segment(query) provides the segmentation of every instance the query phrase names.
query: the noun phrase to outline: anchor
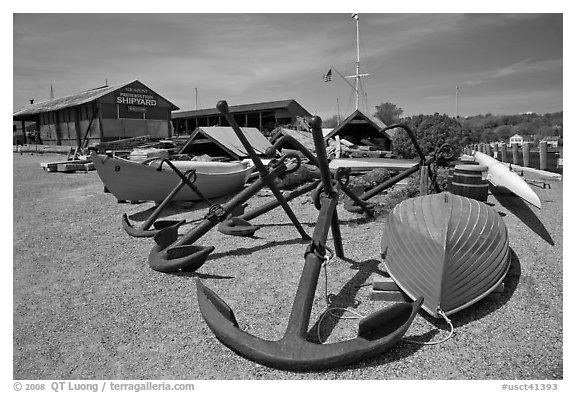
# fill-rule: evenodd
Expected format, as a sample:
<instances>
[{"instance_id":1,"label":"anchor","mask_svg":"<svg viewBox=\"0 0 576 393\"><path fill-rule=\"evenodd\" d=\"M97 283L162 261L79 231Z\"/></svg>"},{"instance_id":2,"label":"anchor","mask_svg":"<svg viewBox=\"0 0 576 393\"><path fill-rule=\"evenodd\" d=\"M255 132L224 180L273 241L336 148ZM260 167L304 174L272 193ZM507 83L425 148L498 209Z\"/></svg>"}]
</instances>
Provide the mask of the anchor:
<instances>
[{"instance_id":1,"label":"anchor","mask_svg":"<svg viewBox=\"0 0 576 393\"><path fill-rule=\"evenodd\" d=\"M435 151L431 157L426 157L418 143L415 134L408 125L398 123L388 126L379 132L383 133L389 129L400 128L406 131L420 159L418 163L375 187L367 191L360 194L356 198L365 202L402 180L417 172L423 166L430 166L436 162L444 162L448 161L454 157L455 153L453 146L447 144L443 144ZM434 171L430 170L428 175L432 181L436 192L440 194L441 190L437 183ZM354 203L345 204L345 209L351 212L359 212L358 207L356 202Z\"/></svg>"},{"instance_id":2,"label":"anchor","mask_svg":"<svg viewBox=\"0 0 576 393\"><path fill-rule=\"evenodd\" d=\"M185 220L166 220L156 221L160 214L168 205L179 191L186 185L187 185L209 205L212 205L194 184L196 177L196 172L194 169L182 173L172 162L167 159L162 159L156 170L161 171L164 162L180 177L180 181L156 208L152 214L138 227L134 226L130 221L126 213L123 214L122 219L123 228L128 234L134 237L154 237L159 231L168 227L172 227L177 230L178 227L185 223ZM153 225L153 230L148 229Z\"/></svg>"},{"instance_id":3,"label":"anchor","mask_svg":"<svg viewBox=\"0 0 576 393\"><path fill-rule=\"evenodd\" d=\"M327 251L326 244L329 230L332 230L335 251L338 256L343 256L343 252L336 207L338 203L338 194L334 189L329 170L321 128L321 119L315 116L311 122L321 175L323 190L320 200L321 207L312 240L305 253L305 263L284 336L278 341L263 340L240 329L233 311L218 295L197 279L196 283L199 308L207 324L220 341L238 354L259 363L275 368L291 370L316 370L345 365L362 359L380 354L400 340L411 324L423 300L419 298L412 303L398 303L363 318L359 324L357 337L343 342L324 344L316 344L306 340L306 333L309 325L312 305L322 264L326 259Z\"/></svg>"},{"instance_id":4,"label":"anchor","mask_svg":"<svg viewBox=\"0 0 576 393\"><path fill-rule=\"evenodd\" d=\"M310 162L314 166L319 167L317 158L300 142L291 135L284 135L276 141L272 147L268 148L266 152L268 156L275 156L277 151L285 144L290 144L303 154ZM341 178L345 176L349 178L349 172L342 171L340 167L336 172L337 179L340 183L340 189L350 197L354 202L358 213L363 212L373 218L373 211L371 206L362 200L347 186L348 181L342 183ZM286 200L290 200L306 193L312 191L311 195L315 205L319 210L319 205L317 197L318 192L321 188L320 183L320 179L310 184L302 186L285 196ZM274 200L240 216L240 218L247 220L252 219L262 214L279 206L279 200Z\"/></svg>"},{"instance_id":5,"label":"anchor","mask_svg":"<svg viewBox=\"0 0 576 393\"><path fill-rule=\"evenodd\" d=\"M229 111L226 101L220 101L217 105L218 110L223 114L247 152L259 172L259 178L223 205L212 205L203 220L178 240L178 229L175 225L159 230L154 237L156 244L152 249L149 255L148 262L150 267L155 270L168 273L184 269L188 271L194 271L201 267L209 253L207 249L192 244L200 238L216 225L226 220L228 216L264 187L268 187L284 210L303 239L310 240L309 236L305 231L283 195L274 182L281 175L293 172L300 167L300 158L294 154L285 154L278 159L272 160L268 167L264 165L252 147ZM246 218L238 217L232 222L222 228L237 226L244 231L250 225ZM297 162L290 170L286 163L287 159L293 159ZM245 235L251 235L246 230ZM215 247L210 247L211 253Z\"/></svg>"}]
</instances>

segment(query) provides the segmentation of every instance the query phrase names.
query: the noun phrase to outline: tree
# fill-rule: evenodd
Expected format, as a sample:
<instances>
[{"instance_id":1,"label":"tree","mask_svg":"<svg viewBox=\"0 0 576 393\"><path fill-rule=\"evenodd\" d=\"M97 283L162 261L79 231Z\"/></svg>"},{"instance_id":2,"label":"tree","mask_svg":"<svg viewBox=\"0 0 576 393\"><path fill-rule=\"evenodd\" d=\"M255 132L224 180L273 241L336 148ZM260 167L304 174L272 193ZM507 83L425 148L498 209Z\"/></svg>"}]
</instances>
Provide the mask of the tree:
<instances>
[{"instance_id":1,"label":"tree","mask_svg":"<svg viewBox=\"0 0 576 393\"><path fill-rule=\"evenodd\" d=\"M512 130L512 126L508 125L500 125L494 129L494 132L499 140L506 141L513 135Z\"/></svg>"},{"instance_id":2,"label":"tree","mask_svg":"<svg viewBox=\"0 0 576 393\"><path fill-rule=\"evenodd\" d=\"M375 106L377 112L373 115L381 120L384 124L389 125L399 122L403 113L403 109L399 108L395 104L388 102Z\"/></svg>"},{"instance_id":3,"label":"tree","mask_svg":"<svg viewBox=\"0 0 576 393\"><path fill-rule=\"evenodd\" d=\"M327 119L323 119L322 123L322 127L325 128L335 128L338 124L338 117L337 115L333 115L332 117Z\"/></svg>"},{"instance_id":4,"label":"tree","mask_svg":"<svg viewBox=\"0 0 576 393\"><path fill-rule=\"evenodd\" d=\"M445 114L443 115L436 114L432 115L419 115L405 119L407 124L414 132L419 145L425 155L430 155L439 147L446 142L455 148L456 155L459 155L463 147L473 142L471 129L465 127L457 120ZM415 158L417 155L416 151L406 132L399 130L394 135L392 144L394 153L399 157L408 158Z\"/></svg>"},{"instance_id":5,"label":"tree","mask_svg":"<svg viewBox=\"0 0 576 393\"><path fill-rule=\"evenodd\" d=\"M483 131L480 138L480 141L486 143L494 142L498 140L498 136L493 130L488 128Z\"/></svg>"}]
</instances>

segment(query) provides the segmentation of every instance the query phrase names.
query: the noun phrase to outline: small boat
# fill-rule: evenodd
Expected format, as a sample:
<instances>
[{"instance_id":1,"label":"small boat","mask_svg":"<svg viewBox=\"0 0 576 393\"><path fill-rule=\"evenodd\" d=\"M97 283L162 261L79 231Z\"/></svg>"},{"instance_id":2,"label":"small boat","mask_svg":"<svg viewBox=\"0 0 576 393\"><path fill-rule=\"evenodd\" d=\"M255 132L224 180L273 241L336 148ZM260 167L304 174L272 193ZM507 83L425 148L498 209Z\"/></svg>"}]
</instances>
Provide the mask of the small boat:
<instances>
[{"instance_id":1,"label":"small boat","mask_svg":"<svg viewBox=\"0 0 576 393\"><path fill-rule=\"evenodd\" d=\"M385 264L391 277L404 293L413 299L424 296L422 308L432 316L437 317L442 314L449 315L465 308L485 297L500 285L508 270L510 263L510 254L508 234L505 224L497 212L486 204L469 198L445 192L438 194L428 195L405 200L399 204L390 212L382 235L381 246Z\"/></svg>"},{"instance_id":2,"label":"small boat","mask_svg":"<svg viewBox=\"0 0 576 393\"><path fill-rule=\"evenodd\" d=\"M146 163L138 163L114 156L102 155L92 152L91 159L100 178L108 191L121 201L150 201L161 202L177 186L181 179L166 163L158 170L161 160L157 160ZM192 169L196 169L196 179L193 183L206 198L216 198L231 194L243 188L254 168L247 162L185 161L170 161L182 173ZM202 200L201 196L194 192L190 187L185 186L174 196L173 200L195 201Z\"/></svg>"},{"instance_id":3,"label":"small boat","mask_svg":"<svg viewBox=\"0 0 576 393\"><path fill-rule=\"evenodd\" d=\"M487 181L495 187L500 187L505 188L519 197L540 209L541 207L541 202L539 198L526 181L521 177L509 169L508 166L493 158L485 154L475 150L473 154L475 161L484 166L488 167Z\"/></svg>"},{"instance_id":4,"label":"small boat","mask_svg":"<svg viewBox=\"0 0 576 393\"><path fill-rule=\"evenodd\" d=\"M406 160L386 158L335 158L330 161L329 165L330 169L349 168L356 170L371 170L379 168L396 171L400 171L408 169L419 163L417 160Z\"/></svg>"}]
</instances>

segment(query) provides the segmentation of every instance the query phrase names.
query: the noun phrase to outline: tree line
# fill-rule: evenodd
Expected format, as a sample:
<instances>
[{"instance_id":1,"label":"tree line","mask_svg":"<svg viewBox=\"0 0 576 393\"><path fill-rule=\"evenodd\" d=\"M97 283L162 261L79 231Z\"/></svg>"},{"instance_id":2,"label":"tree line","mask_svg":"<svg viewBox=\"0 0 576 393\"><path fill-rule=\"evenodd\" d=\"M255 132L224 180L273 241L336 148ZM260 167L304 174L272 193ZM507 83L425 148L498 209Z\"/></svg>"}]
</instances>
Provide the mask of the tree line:
<instances>
[{"instance_id":1,"label":"tree line","mask_svg":"<svg viewBox=\"0 0 576 393\"><path fill-rule=\"evenodd\" d=\"M425 154L430 154L445 142L454 146L458 155L468 144L479 143L508 142L510 137L517 134L536 144L541 140L547 137L559 137L562 144L563 130L563 111L544 114L529 113L512 115L498 115L488 114L457 118L437 113L430 115L421 114L407 117L402 117L404 110L391 102L385 102L375 107L376 111L372 115L379 119L387 125L402 123L408 125L415 133L421 147ZM416 158L416 152L407 134L401 130L394 134L392 142L393 151L398 157L407 158ZM336 127L336 115L324 122L324 127Z\"/></svg>"}]
</instances>

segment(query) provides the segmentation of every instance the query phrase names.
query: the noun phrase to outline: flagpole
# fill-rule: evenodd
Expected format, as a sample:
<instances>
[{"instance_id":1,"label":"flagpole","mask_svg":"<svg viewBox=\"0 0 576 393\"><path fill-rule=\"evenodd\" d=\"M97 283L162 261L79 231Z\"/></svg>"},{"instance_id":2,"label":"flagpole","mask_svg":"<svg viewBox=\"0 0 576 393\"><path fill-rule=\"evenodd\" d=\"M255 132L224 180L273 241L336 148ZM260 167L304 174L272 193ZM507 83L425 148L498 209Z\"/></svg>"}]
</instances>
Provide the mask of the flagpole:
<instances>
[{"instance_id":1,"label":"flagpole","mask_svg":"<svg viewBox=\"0 0 576 393\"><path fill-rule=\"evenodd\" d=\"M459 104L458 100L459 96L459 87L460 86L456 85L456 120L458 117L459 113Z\"/></svg>"}]
</instances>

